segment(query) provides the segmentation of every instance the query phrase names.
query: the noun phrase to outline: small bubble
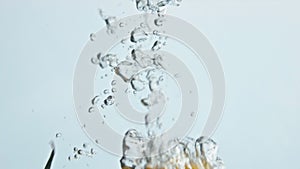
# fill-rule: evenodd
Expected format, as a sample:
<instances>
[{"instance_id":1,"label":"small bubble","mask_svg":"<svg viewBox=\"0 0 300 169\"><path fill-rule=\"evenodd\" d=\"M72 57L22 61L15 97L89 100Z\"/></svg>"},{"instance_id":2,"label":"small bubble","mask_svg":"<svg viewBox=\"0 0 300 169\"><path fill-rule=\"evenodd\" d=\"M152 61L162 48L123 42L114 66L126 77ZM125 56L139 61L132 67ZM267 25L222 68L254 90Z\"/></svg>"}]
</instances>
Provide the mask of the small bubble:
<instances>
[{"instance_id":1,"label":"small bubble","mask_svg":"<svg viewBox=\"0 0 300 169\"><path fill-rule=\"evenodd\" d=\"M103 92L104 94L108 94L109 93L109 89L105 89Z\"/></svg>"},{"instance_id":2,"label":"small bubble","mask_svg":"<svg viewBox=\"0 0 300 169\"><path fill-rule=\"evenodd\" d=\"M165 21L165 20L161 18L158 18L154 20L155 25L158 26L162 26L164 21Z\"/></svg>"},{"instance_id":3,"label":"small bubble","mask_svg":"<svg viewBox=\"0 0 300 169\"><path fill-rule=\"evenodd\" d=\"M133 30L130 34L130 41L134 43L136 43L147 40L148 36L146 32L140 28L137 28Z\"/></svg>"},{"instance_id":4,"label":"small bubble","mask_svg":"<svg viewBox=\"0 0 300 169\"><path fill-rule=\"evenodd\" d=\"M89 113L93 113L95 110L95 108L94 107L90 107L88 110Z\"/></svg>"},{"instance_id":5,"label":"small bubble","mask_svg":"<svg viewBox=\"0 0 300 169\"><path fill-rule=\"evenodd\" d=\"M114 34L115 32L115 31L112 27L108 27L106 32L108 33L106 34Z\"/></svg>"},{"instance_id":6,"label":"small bubble","mask_svg":"<svg viewBox=\"0 0 300 169\"><path fill-rule=\"evenodd\" d=\"M112 88L111 92L112 90L112 93L115 93L117 91L116 88Z\"/></svg>"},{"instance_id":7,"label":"small bubble","mask_svg":"<svg viewBox=\"0 0 300 169\"><path fill-rule=\"evenodd\" d=\"M101 104L101 108L104 109L105 107L105 105L103 104Z\"/></svg>"},{"instance_id":8,"label":"small bubble","mask_svg":"<svg viewBox=\"0 0 300 169\"><path fill-rule=\"evenodd\" d=\"M84 151L80 149L79 151L78 149L78 154L81 155L85 154L84 153Z\"/></svg>"},{"instance_id":9,"label":"small bubble","mask_svg":"<svg viewBox=\"0 0 300 169\"><path fill-rule=\"evenodd\" d=\"M74 159L78 159L78 155L76 153L74 156Z\"/></svg>"},{"instance_id":10,"label":"small bubble","mask_svg":"<svg viewBox=\"0 0 300 169\"><path fill-rule=\"evenodd\" d=\"M71 161L71 156L70 157L69 155L68 160Z\"/></svg>"},{"instance_id":11,"label":"small bubble","mask_svg":"<svg viewBox=\"0 0 300 169\"><path fill-rule=\"evenodd\" d=\"M93 64L99 64L100 62L101 61L97 58L93 57L92 56L91 61Z\"/></svg>"},{"instance_id":12,"label":"small bubble","mask_svg":"<svg viewBox=\"0 0 300 169\"><path fill-rule=\"evenodd\" d=\"M143 22L139 24L141 25L140 26L143 28L147 27L145 26L147 25Z\"/></svg>"},{"instance_id":13,"label":"small bubble","mask_svg":"<svg viewBox=\"0 0 300 169\"><path fill-rule=\"evenodd\" d=\"M75 146L73 149L74 152L77 152L78 150L77 146L76 148Z\"/></svg>"},{"instance_id":14,"label":"small bubble","mask_svg":"<svg viewBox=\"0 0 300 169\"><path fill-rule=\"evenodd\" d=\"M60 133L56 133L56 138L58 138L62 136L62 133L58 132Z\"/></svg>"},{"instance_id":15,"label":"small bubble","mask_svg":"<svg viewBox=\"0 0 300 169\"><path fill-rule=\"evenodd\" d=\"M99 103L100 98L98 94L97 96L94 97L91 102L92 102L93 105L97 105L95 104Z\"/></svg>"},{"instance_id":16,"label":"small bubble","mask_svg":"<svg viewBox=\"0 0 300 169\"><path fill-rule=\"evenodd\" d=\"M99 143L98 139L97 138L95 141L98 145Z\"/></svg>"},{"instance_id":17,"label":"small bubble","mask_svg":"<svg viewBox=\"0 0 300 169\"><path fill-rule=\"evenodd\" d=\"M111 83L111 85L114 85L112 86L116 85L116 80L113 80Z\"/></svg>"},{"instance_id":18,"label":"small bubble","mask_svg":"<svg viewBox=\"0 0 300 169\"><path fill-rule=\"evenodd\" d=\"M121 42L123 44L125 44L127 40L128 39L122 39Z\"/></svg>"},{"instance_id":19,"label":"small bubble","mask_svg":"<svg viewBox=\"0 0 300 169\"><path fill-rule=\"evenodd\" d=\"M162 77L161 75L159 78L159 81L163 81L164 79L163 75Z\"/></svg>"},{"instance_id":20,"label":"small bubble","mask_svg":"<svg viewBox=\"0 0 300 169\"><path fill-rule=\"evenodd\" d=\"M90 152L91 154L95 154L96 153L94 149L92 148L91 147Z\"/></svg>"},{"instance_id":21,"label":"small bubble","mask_svg":"<svg viewBox=\"0 0 300 169\"><path fill-rule=\"evenodd\" d=\"M155 42L152 47L151 50L153 51L157 51L161 49L162 45L163 44L159 41L155 41Z\"/></svg>"},{"instance_id":22,"label":"small bubble","mask_svg":"<svg viewBox=\"0 0 300 169\"><path fill-rule=\"evenodd\" d=\"M82 148L87 148L87 144L85 143L84 142L82 146L84 147Z\"/></svg>"},{"instance_id":23,"label":"small bubble","mask_svg":"<svg viewBox=\"0 0 300 169\"><path fill-rule=\"evenodd\" d=\"M191 112L190 116L193 117L195 114L195 112Z\"/></svg>"},{"instance_id":24,"label":"small bubble","mask_svg":"<svg viewBox=\"0 0 300 169\"><path fill-rule=\"evenodd\" d=\"M150 106L149 99L147 98L143 98L142 100L141 98L141 103L145 106Z\"/></svg>"},{"instance_id":25,"label":"small bubble","mask_svg":"<svg viewBox=\"0 0 300 169\"><path fill-rule=\"evenodd\" d=\"M119 25L119 27L124 27L125 25L125 23L124 22L120 22Z\"/></svg>"},{"instance_id":26,"label":"small bubble","mask_svg":"<svg viewBox=\"0 0 300 169\"><path fill-rule=\"evenodd\" d=\"M96 37L97 36L93 33L90 34L90 39L91 41L95 41Z\"/></svg>"},{"instance_id":27,"label":"small bubble","mask_svg":"<svg viewBox=\"0 0 300 169\"><path fill-rule=\"evenodd\" d=\"M134 91L142 91L145 87L145 83L139 79L137 78L133 78L130 82L131 86Z\"/></svg>"},{"instance_id":28,"label":"small bubble","mask_svg":"<svg viewBox=\"0 0 300 169\"><path fill-rule=\"evenodd\" d=\"M106 105L110 105L114 104L114 97L110 95L111 96L108 96L104 101L105 106Z\"/></svg>"}]
</instances>

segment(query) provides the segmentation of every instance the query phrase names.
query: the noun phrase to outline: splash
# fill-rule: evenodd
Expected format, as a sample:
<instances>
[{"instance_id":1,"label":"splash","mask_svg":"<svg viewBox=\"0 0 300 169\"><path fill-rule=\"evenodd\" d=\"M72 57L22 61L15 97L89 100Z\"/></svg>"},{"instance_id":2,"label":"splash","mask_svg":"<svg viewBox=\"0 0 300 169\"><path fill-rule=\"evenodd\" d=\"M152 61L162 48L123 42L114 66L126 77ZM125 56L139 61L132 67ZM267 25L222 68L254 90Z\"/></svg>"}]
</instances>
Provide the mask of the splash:
<instances>
[{"instance_id":1,"label":"splash","mask_svg":"<svg viewBox=\"0 0 300 169\"><path fill-rule=\"evenodd\" d=\"M163 61L164 57L160 55L158 51L163 50L164 46L168 45L168 37L157 30L149 30L146 23L141 23L128 33L128 38L121 41L122 44L130 43L128 50L128 54L125 58L113 53L99 53L95 56L91 58L91 63L98 66L103 70L109 70L131 88L124 91L120 91L115 87L117 82L113 79L110 83L110 88L103 90L102 97L98 95L91 99L91 106L88 110L89 113L93 113L98 104L104 109L110 107L116 104L116 99L114 94L118 92L138 94L141 93L139 104L147 109L148 113L145 116L144 124L146 129L146 133L141 133L134 129L128 130L123 139L123 156L120 161L122 169L225 169L224 163L218 155L218 145L210 138L200 137L196 140L188 137L183 139L179 138L168 138L162 129L163 123L157 113L157 107L165 104L168 99L163 89L166 77ZM179 6L182 0L136 0L135 4L138 11L157 14L157 18L153 21L156 28L164 26L167 7L172 6ZM108 16L104 15L102 10L98 10L106 25L108 35L114 34L116 29L124 27L126 23L122 22L116 25L116 17ZM71 158L77 159L83 154L89 154L85 151L76 149L74 154ZM93 42L97 37L92 33L89 38ZM175 74L173 78L180 78L180 74ZM190 116L194 116L194 111Z\"/></svg>"},{"instance_id":2,"label":"splash","mask_svg":"<svg viewBox=\"0 0 300 169\"><path fill-rule=\"evenodd\" d=\"M169 149L165 149L166 147L160 139L153 140L149 140L145 139L142 135L135 130L129 130L125 135L123 142L123 156L120 161L122 169L225 169L224 163L218 155L218 146L211 138L201 137L196 140L188 137L181 140L177 139L167 141L169 142L167 143L173 147ZM157 154L153 154L155 149L159 149ZM132 156L137 154L141 156L139 158Z\"/></svg>"}]
</instances>

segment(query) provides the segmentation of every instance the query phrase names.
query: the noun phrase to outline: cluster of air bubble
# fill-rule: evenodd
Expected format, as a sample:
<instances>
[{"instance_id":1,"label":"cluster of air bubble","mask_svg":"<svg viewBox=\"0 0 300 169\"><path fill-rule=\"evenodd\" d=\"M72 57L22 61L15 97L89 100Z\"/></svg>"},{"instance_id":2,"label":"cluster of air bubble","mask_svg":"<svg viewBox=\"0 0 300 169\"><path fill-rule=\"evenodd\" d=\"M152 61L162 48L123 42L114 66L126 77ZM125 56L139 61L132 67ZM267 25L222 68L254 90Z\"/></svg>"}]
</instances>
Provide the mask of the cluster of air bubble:
<instances>
[{"instance_id":1,"label":"cluster of air bubble","mask_svg":"<svg viewBox=\"0 0 300 169\"><path fill-rule=\"evenodd\" d=\"M167 6L179 6L182 0L135 0L136 6L136 8L140 11L155 13L161 14L165 14Z\"/></svg>"},{"instance_id":2,"label":"cluster of air bubble","mask_svg":"<svg viewBox=\"0 0 300 169\"><path fill-rule=\"evenodd\" d=\"M218 155L218 146L212 139L204 137L200 137L199 139L195 140L191 138L186 138L182 140L176 139L168 141L167 144L158 139L154 140L150 140L143 137L141 133L139 133L133 129L128 131L125 135L123 142L123 156L120 161L122 169L225 169L224 163Z\"/></svg>"},{"instance_id":3,"label":"cluster of air bubble","mask_svg":"<svg viewBox=\"0 0 300 169\"><path fill-rule=\"evenodd\" d=\"M140 104L150 109L157 101L156 97L161 95L162 92L158 92L160 89L160 85L164 79L162 60L162 56L156 52L160 50L167 45L167 36L163 36L159 31L155 30L149 32L145 22L139 24L129 34L129 38L126 38L120 41L123 44L129 43L128 54L126 58L121 59L118 54L108 53L104 54L99 52L96 56L91 57L91 63L97 65L102 69L110 69L117 76L122 79L124 83L128 83L131 87L131 90L121 91L127 93L130 91L134 94L141 92L146 93L144 97L140 99ZM94 112L96 108L99 104L103 108L115 104L115 98L114 94L118 89L113 86L116 85L116 81L112 80L110 89L104 89L102 94L107 95L104 99L97 95L91 99L91 105L87 112L91 113ZM127 23L120 23L118 27L115 24L116 17L108 16L104 16L103 11L99 9L101 18L105 21L108 34L114 34L116 29L120 29ZM164 20L160 15L153 23L158 27L163 25ZM89 38L92 42L96 40L96 35L92 33Z\"/></svg>"},{"instance_id":4,"label":"cluster of air bubble","mask_svg":"<svg viewBox=\"0 0 300 169\"><path fill-rule=\"evenodd\" d=\"M123 169L225 169L224 165L222 161L218 156L218 148L215 142L209 138L201 137L196 140L190 138L186 138L182 140L177 138L173 139L164 139L163 131L160 131L162 124L159 117L155 116L155 112L151 112L152 107L162 102L166 99L161 86L165 78L163 61L163 57L159 53L167 44L168 37L156 30L149 31L149 27L147 27L147 23L140 23L129 33L128 38L121 40L121 44L129 44L127 58L119 58L119 54L109 53L99 53L91 58L92 63L99 66L100 69L109 69L119 78L131 88L124 91L118 91L115 80L111 80L111 89L104 89L102 98L98 95L91 99L91 106L87 112L93 113L98 104L103 108L116 104L114 93L117 91L127 94L131 92L135 94L143 93L143 97L140 98L140 104L148 109L149 113L145 115L145 121L146 133L142 134L133 129L127 131L123 140L123 156L120 162ZM182 0L135 0L136 8L140 11L148 12L157 14L157 18L153 21L157 27L163 26L165 19L165 14L167 6L173 5L178 6ZM121 29L127 24L122 22L117 25L115 23L116 17L105 16L100 9L100 15L105 22L108 34L114 34L117 29ZM91 34L90 39L92 42L96 40L95 34ZM78 155L79 150L75 150L75 155Z\"/></svg>"},{"instance_id":5,"label":"cluster of air bubble","mask_svg":"<svg viewBox=\"0 0 300 169\"><path fill-rule=\"evenodd\" d=\"M83 143L82 146L83 147L74 147L73 150L73 154L68 157L69 162L70 161L73 160L77 160L81 158L82 157L93 157L96 153L94 149L90 147L89 146L87 143Z\"/></svg>"}]
</instances>

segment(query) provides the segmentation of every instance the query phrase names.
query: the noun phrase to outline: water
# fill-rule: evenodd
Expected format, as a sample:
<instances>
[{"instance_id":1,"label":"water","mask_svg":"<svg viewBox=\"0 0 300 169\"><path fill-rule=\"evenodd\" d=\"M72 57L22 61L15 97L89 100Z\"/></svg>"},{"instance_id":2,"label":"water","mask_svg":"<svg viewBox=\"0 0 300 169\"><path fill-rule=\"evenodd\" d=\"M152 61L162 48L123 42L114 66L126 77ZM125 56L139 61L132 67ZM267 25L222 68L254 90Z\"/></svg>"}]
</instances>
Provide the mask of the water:
<instances>
[{"instance_id":1,"label":"water","mask_svg":"<svg viewBox=\"0 0 300 169\"><path fill-rule=\"evenodd\" d=\"M116 105L115 92L123 92L124 96L132 93L137 96L138 102L142 107L148 110L144 117L144 125L146 132L142 133L134 129L129 129L124 136L122 145L123 151L123 155L120 161L122 169L220 169L224 169L224 163L218 155L218 147L215 141L210 138L200 137L198 139L188 138L167 138L162 129L164 125L164 121L158 116L155 108L161 104L165 104L168 99L162 87L168 83L167 78L163 64L163 57L156 52L163 50L164 46L168 45L168 37L157 30L148 30L147 23L142 22L127 34L129 38L125 38L119 42L128 49L126 57L120 57L126 53L99 53L95 56L91 58L91 62L99 67L103 71L109 70L113 76L120 78L122 83L126 84L129 87L124 91L117 89L116 80L108 80L109 87L101 90L102 95L97 95L91 100L92 105L87 112L94 112L95 108L94 105L101 103L101 108L105 109ZM138 11L154 13L158 16L154 21L156 27L162 27L166 21L164 17L169 6L179 6L182 0L135 0L135 4ZM103 11L99 9L99 14L106 24L107 32L110 35L115 33L117 29L121 29L127 25L123 22L116 25L116 17L104 15ZM78 159L82 156L89 156L95 154L94 149L88 149L88 145L84 145L83 148L77 148L73 155L70 156L69 160ZM174 79L181 77L180 72L172 75ZM95 41L97 37L91 33L90 40ZM196 112L191 112L190 116L195 116ZM107 73L104 77L109 79ZM94 141L99 145L99 140ZM175 121L175 117L169 117ZM101 122L105 125L105 120Z\"/></svg>"}]
</instances>

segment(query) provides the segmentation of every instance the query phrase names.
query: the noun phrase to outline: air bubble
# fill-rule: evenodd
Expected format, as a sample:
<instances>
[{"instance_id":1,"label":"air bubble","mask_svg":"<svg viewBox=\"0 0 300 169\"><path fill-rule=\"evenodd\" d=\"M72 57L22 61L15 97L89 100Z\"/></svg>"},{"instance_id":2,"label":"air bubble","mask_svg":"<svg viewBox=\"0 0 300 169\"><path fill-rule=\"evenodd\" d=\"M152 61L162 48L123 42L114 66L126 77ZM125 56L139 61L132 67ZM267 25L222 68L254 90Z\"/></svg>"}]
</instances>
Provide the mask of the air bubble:
<instances>
[{"instance_id":1,"label":"air bubble","mask_svg":"<svg viewBox=\"0 0 300 169\"><path fill-rule=\"evenodd\" d=\"M109 89L106 89L102 92L105 94L109 94Z\"/></svg>"},{"instance_id":2,"label":"air bubble","mask_svg":"<svg viewBox=\"0 0 300 169\"><path fill-rule=\"evenodd\" d=\"M95 64L99 64L100 62L98 58L92 57L91 60L92 63Z\"/></svg>"},{"instance_id":3,"label":"air bubble","mask_svg":"<svg viewBox=\"0 0 300 169\"><path fill-rule=\"evenodd\" d=\"M112 80L111 84L112 86L116 85L116 80Z\"/></svg>"},{"instance_id":4,"label":"air bubble","mask_svg":"<svg viewBox=\"0 0 300 169\"><path fill-rule=\"evenodd\" d=\"M119 27L124 27L125 25L125 23L121 22L119 23Z\"/></svg>"},{"instance_id":5,"label":"air bubble","mask_svg":"<svg viewBox=\"0 0 300 169\"><path fill-rule=\"evenodd\" d=\"M101 108L104 109L105 107L105 105L103 104L101 104Z\"/></svg>"},{"instance_id":6,"label":"air bubble","mask_svg":"<svg viewBox=\"0 0 300 169\"><path fill-rule=\"evenodd\" d=\"M78 154L81 155L85 154L84 153L84 151L80 149L79 151L78 149Z\"/></svg>"},{"instance_id":7,"label":"air bubble","mask_svg":"<svg viewBox=\"0 0 300 169\"><path fill-rule=\"evenodd\" d=\"M191 112L190 116L193 117L194 117L195 113L196 112Z\"/></svg>"},{"instance_id":8,"label":"air bubble","mask_svg":"<svg viewBox=\"0 0 300 169\"><path fill-rule=\"evenodd\" d=\"M166 20L162 18L158 18L154 20L155 25L159 27L162 26L165 21Z\"/></svg>"},{"instance_id":9,"label":"air bubble","mask_svg":"<svg viewBox=\"0 0 300 169\"><path fill-rule=\"evenodd\" d=\"M89 113L93 113L95 110L95 108L94 107L90 107L88 111Z\"/></svg>"},{"instance_id":10,"label":"air bubble","mask_svg":"<svg viewBox=\"0 0 300 169\"><path fill-rule=\"evenodd\" d=\"M126 44L127 39L122 39L121 42L121 44Z\"/></svg>"},{"instance_id":11,"label":"air bubble","mask_svg":"<svg viewBox=\"0 0 300 169\"><path fill-rule=\"evenodd\" d=\"M159 31L158 30L154 30L153 33L153 35L158 35L159 33Z\"/></svg>"},{"instance_id":12,"label":"air bubble","mask_svg":"<svg viewBox=\"0 0 300 169\"><path fill-rule=\"evenodd\" d=\"M142 91L145 87L145 83L142 81L136 78L133 78L131 81L131 85L134 90L137 91Z\"/></svg>"},{"instance_id":13,"label":"air bubble","mask_svg":"<svg viewBox=\"0 0 300 169\"><path fill-rule=\"evenodd\" d=\"M105 106L106 105L110 105L114 104L114 96L110 96L112 95L108 96L104 101Z\"/></svg>"},{"instance_id":14,"label":"air bubble","mask_svg":"<svg viewBox=\"0 0 300 169\"><path fill-rule=\"evenodd\" d=\"M163 44L159 41L155 41L155 42L152 47L151 50L153 51L157 51L161 49L162 45Z\"/></svg>"},{"instance_id":15,"label":"air bubble","mask_svg":"<svg viewBox=\"0 0 300 169\"><path fill-rule=\"evenodd\" d=\"M91 147L90 152L92 155L97 153L95 151L93 148L92 148Z\"/></svg>"},{"instance_id":16,"label":"air bubble","mask_svg":"<svg viewBox=\"0 0 300 169\"><path fill-rule=\"evenodd\" d=\"M130 34L130 41L134 43L136 43L144 41L148 39L148 36L146 32L140 28L137 28L133 30Z\"/></svg>"},{"instance_id":17,"label":"air bubble","mask_svg":"<svg viewBox=\"0 0 300 169\"><path fill-rule=\"evenodd\" d=\"M159 79L159 81L164 81L164 77L162 76L160 76Z\"/></svg>"},{"instance_id":18,"label":"air bubble","mask_svg":"<svg viewBox=\"0 0 300 169\"><path fill-rule=\"evenodd\" d=\"M99 103L100 99L99 95L98 95L94 97L91 102L94 106L95 105Z\"/></svg>"},{"instance_id":19,"label":"air bubble","mask_svg":"<svg viewBox=\"0 0 300 169\"><path fill-rule=\"evenodd\" d=\"M145 28L146 26L147 25L143 22L140 24L141 28Z\"/></svg>"},{"instance_id":20,"label":"air bubble","mask_svg":"<svg viewBox=\"0 0 300 169\"><path fill-rule=\"evenodd\" d=\"M82 148L87 148L87 144L85 143L84 142L82 146L84 147Z\"/></svg>"},{"instance_id":21,"label":"air bubble","mask_svg":"<svg viewBox=\"0 0 300 169\"><path fill-rule=\"evenodd\" d=\"M56 135L56 138L58 138L62 136L62 133L58 132L60 133L56 133L55 137Z\"/></svg>"},{"instance_id":22,"label":"air bubble","mask_svg":"<svg viewBox=\"0 0 300 169\"><path fill-rule=\"evenodd\" d=\"M90 34L90 39L91 41L95 41L96 39L96 35L93 33Z\"/></svg>"}]
</instances>

